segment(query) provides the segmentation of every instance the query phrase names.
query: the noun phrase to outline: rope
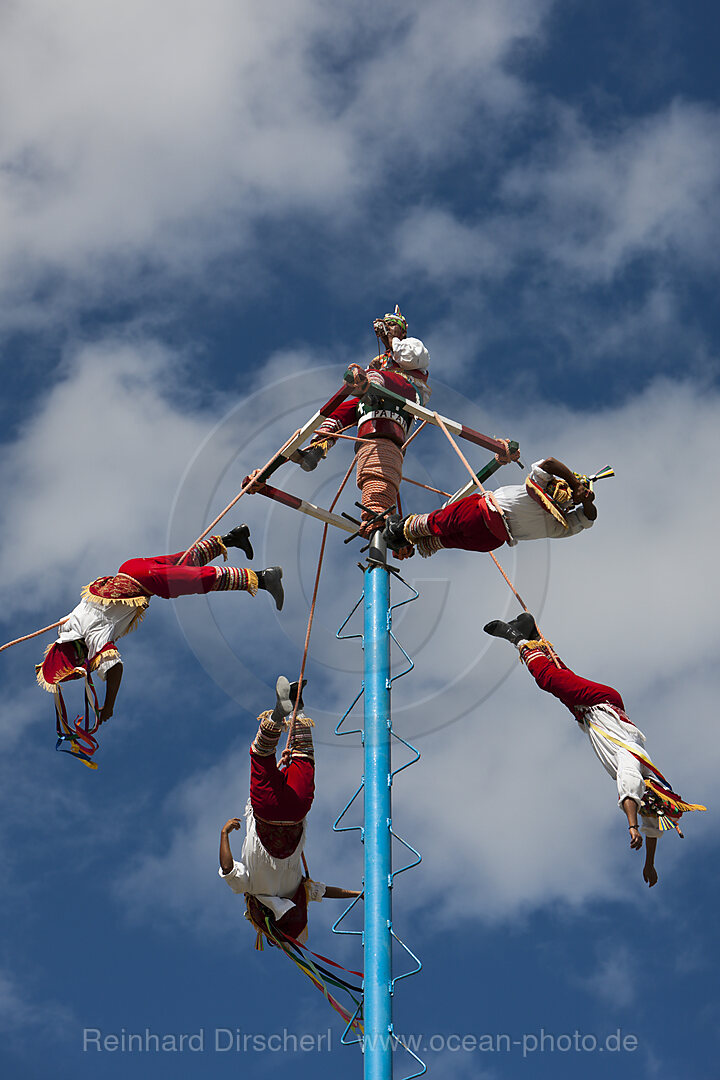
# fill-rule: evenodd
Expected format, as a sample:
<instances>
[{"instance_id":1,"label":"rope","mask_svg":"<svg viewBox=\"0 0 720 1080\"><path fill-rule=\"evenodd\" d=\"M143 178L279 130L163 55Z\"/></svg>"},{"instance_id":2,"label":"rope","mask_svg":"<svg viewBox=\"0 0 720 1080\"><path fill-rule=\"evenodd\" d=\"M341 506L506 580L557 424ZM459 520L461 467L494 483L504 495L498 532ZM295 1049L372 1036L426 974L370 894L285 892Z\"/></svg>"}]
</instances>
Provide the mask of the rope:
<instances>
[{"instance_id":1,"label":"rope","mask_svg":"<svg viewBox=\"0 0 720 1080\"><path fill-rule=\"evenodd\" d=\"M237 496L230 502L187 550L183 554L176 565L182 565L187 557L196 545L207 536L209 532L213 529L224 516L239 500L250 488L255 482L251 477L247 481L243 486ZM264 471L292 442L299 433L299 428L281 447L262 468L260 472Z\"/></svg>"},{"instance_id":2,"label":"rope","mask_svg":"<svg viewBox=\"0 0 720 1080\"><path fill-rule=\"evenodd\" d=\"M357 484L361 491L363 535L367 535L366 531L373 515L389 510L397 500L397 494L402 478L402 453L399 447L388 439L383 438L374 440L374 445L361 447L357 460Z\"/></svg>"},{"instance_id":3,"label":"rope","mask_svg":"<svg viewBox=\"0 0 720 1080\"><path fill-rule=\"evenodd\" d=\"M0 652L16 644L29 640L42 634L63 624L68 619L65 617L58 621L32 633L6 643L0 647Z\"/></svg>"},{"instance_id":4,"label":"rope","mask_svg":"<svg viewBox=\"0 0 720 1080\"><path fill-rule=\"evenodd\" d=\"M428 422L427 420L423 420L416 430L404 443L401 448L404 452L408 446L417 436L427 424Z\"/></svg>"},{"instance_id":5,"label":"rope","mask_svg":"<svg viewBox=\"0 0 720 1080\"><path fill-rule=\"evenodd\" d=\"M364 443L373 443L378 441L377 439L356 436L348 436L341 433L336 433L325 437L328 439L341 439L349 441ZM347 425L349 426L341 430L345 431L349 428L355 425ZM317 438L316 442L323 441L323 440Z\"/></svg>"},{"instance_id":6,"label":"rope","mask_svg":"<svg viewBox=\"0 0 720 1080\"><path fill-rule=\"evenodd\" d=\"M310 610L306 632L302 662L298 682L299 690L289 722L286 744L281 757L281 764L288 765L291 761L298 702L302 693L302 685L307 659L317 597L328 531L328 523L323 526L323 532ZM356 453L353 458L330 507L330 511L333 511L352 472L358 453Z\"/></svg>"},{"instance_id":7,"label":"rope","mask_svg":"<svg viewBox=\"0 0 720 1080\"><path fill-rule=\"evenodd\" d=\"M474 483L483 494L488 494L486 490L460 449L438 413L433 412L438 424L468 471ZM528 607L514 586L493 552L489 552L492 559L524 611L529 612ZM552 659L556 667L560 667L559 659L552 648L548 647ZM544 637L536 620L536 625L540 634Z\"/></svg>"},{"instance_id":8,"label":"rope","mask_svg":"<svg viewBox=\"0 0 720 1080\"><path fill-rule=\"evenodd\" d=\"M406 477L403 477L403 481L440 495L450 498L452 494L422 483L410 479Z\"/></svg>"}]
</instances>

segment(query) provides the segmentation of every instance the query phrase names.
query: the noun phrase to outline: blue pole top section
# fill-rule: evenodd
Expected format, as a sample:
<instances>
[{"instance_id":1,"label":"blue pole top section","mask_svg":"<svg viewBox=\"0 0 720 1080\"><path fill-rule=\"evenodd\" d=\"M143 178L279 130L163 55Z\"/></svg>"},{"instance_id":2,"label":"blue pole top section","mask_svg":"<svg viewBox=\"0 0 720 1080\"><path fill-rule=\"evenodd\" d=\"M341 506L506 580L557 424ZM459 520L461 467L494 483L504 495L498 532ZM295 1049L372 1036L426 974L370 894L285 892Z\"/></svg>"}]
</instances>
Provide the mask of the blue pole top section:
<instances>
[{"instance_id":1,"label":"blue pole top section","mask_svg":"<svg viewBox=\"0 0 720 1080\"><path fill-rule=\"evenodd\" d=\"M391 767L390 640L389 616L390 604L390 575L384 565L371 563L365 571L364 622L364 698L365 720L364 770L365 774L364 857L365 895L364 912L364 1002L364 1072L365 1080L392 1080L392 952ZM384 547L380 534L376 533L371 543L371 549L382 551Z\"/></svg>"}]
</instances>

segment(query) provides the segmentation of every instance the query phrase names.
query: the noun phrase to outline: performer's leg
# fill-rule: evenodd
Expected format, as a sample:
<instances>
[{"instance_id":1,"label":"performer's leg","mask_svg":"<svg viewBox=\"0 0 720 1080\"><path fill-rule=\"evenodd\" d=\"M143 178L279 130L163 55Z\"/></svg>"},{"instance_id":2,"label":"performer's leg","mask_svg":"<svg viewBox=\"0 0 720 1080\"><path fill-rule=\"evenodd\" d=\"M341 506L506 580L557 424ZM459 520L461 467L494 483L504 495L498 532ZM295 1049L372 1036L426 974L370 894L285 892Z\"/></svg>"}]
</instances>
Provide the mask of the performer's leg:
<instances>
[{"instance_id":1,"label":"performer's leg","mask_svg":"<svg viewBox=\"0 0 720 1080\"><path fill-rule=\"evenodd\" d=\"M529 612L525 612L509 623L496 619L485 625L484 631L492 636L506 639L518 648L520 656L540 688L556 697L572 711L598 704L608 703L624 711L624 705L620 694L612 687L588 680L574 673L561 661L551 655L549 644L539 636L533 616Z\"/></svg>"},{"instance_id":2,"label":"performer's leg","mask_svg":"<svg viewBox=\"0 0 720 1080\"><path fill-rule=\"evenodd\" d=\"M405 539L416 546L421 556L428 557L441 548L456 548L475 551L491 551L503 545L507 540L507 534L501 516L482 496L473 494L440 509L424 515L410 515L405 519L403 531Z\"/></svg>"},{"instance_id":3,"label":"performer's leg","mask_svg":"<svg viewBox=\"0 0 720 1080\"><path fill-rule=\"evenodd\" d=\"M314 759L305 746L301 721L296 721L300 728L296 727L296 745L298 749L287 769L282 770L278 768L275 754L283 728L266 715L261 721L259 729L251 748L251 802L256 815L266 821L302 821L311 808L314 795ZM298 746L297 737L301 732L303 736ZM310 750L312 750L312 739L310 735Z\"/></svg>"},{"instance_id":4,"label":"performer's leg","mask_svg":"<svg viewBox=\"0 0 720 1080\"><path fill-rule=\"evenodd\" d=\"M203 594L211 591L232 590L249 591L254 595L258 587L258 577L250 568L199 566L188 563L176 565L183 553L179 552L174 555L151 558L130 559L121 566L120 571L136 580L149 594L168 599L184 595Z\"/></svg>"},{"instance_id":5,"label":"performer's leg","mask_svg":"<svg viewBox=\"0 0 720 1080\"><path fill-rule=\"evenodd\" d=\"M586 679L578 675L565 666L558 668L543 648L533 647L533 642L521 647L522 658L540 688L556 697L571 710L609 703L624 712L624 705L621 695L612 687Z\"/></svg>"}]
</instances>

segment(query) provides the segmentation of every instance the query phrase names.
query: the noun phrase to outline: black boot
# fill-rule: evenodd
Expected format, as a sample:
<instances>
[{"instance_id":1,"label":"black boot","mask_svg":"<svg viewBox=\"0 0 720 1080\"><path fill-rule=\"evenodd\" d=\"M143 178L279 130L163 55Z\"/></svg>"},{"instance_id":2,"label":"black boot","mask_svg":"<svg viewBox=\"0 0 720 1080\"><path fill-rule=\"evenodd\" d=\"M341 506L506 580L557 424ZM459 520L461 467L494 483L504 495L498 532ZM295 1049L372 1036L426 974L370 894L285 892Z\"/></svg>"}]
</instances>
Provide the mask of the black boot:
<instances>
[{"instance_id":1,"label":"black boot","mask_svg":"<svg viewBox=\"0 0 720 1080\"><path fill-rule=\"evenodd\" d=\"M509 625L520 633L523 638L527 640L537 640L541 638L533 616L528 612L523 612L517 617L510 621Z\"/></svg>"},{"instance_id":2,"label":"black boot","mask_svg":"<svg viewBox=\"0 0 720 1080\"><path fill-rule=\"evenodd\" d=\"M293 708L298 697L298 682L296 681L290 685L289 692L289 697ZM297 704L298 706L298 711L304 709L304 704L302 695L302 691L307 684L307 679L303 679L302 686Z\"/></svg>"},{"instance_id":3,"label":"black boot","mask_svg":"<svg viewBox=\"0 0 720 1080\"><path fill-rule=\"evenodd\" d=\"M392 514L387 517L385 526L383 530L383 536L388 547L397 552L412 545L406 538L404 532L404 526L406 518L396 514Z\"/></svg>"},{"instance_id":4,"label":"black boot","mask_svg":"<svg viewBox=\"0 0 720 1080\"><path fill-rule=\"evenodd\" d=\"M493 620L484 626L483 631L494 637L504 638L516 646L525 639L525 635L521 633L512 625L501 620Z\"/></svg>"},{"instance_id":5,"label":"black boot","mask_svg":"<svg viewBox=\"0 0 720 1080\"><path fill-rule=\"evenodd\" d=\"M254 556L253 548L249 538L250 534L249 527L245 524L241 524L220 538L227 549L233 547L242 549L249 560L252 560Z\"/></svg>"},{"instance_id":6,"label":"black boot","mask_svg":"<svg viewBox=\"0 0 720 1080\"><path fill-rule=\"evenodd\" d=\"M268 591L275 601L277 610L282 610L284 599L284 592L282 584L283 571L281 567L273 567L257 572L258 586L259 589Z\"/></svg>"},{"instance_id":7,"label":"black boot","mask_svg":"<svg viewBox=\"0 0 720 1080\"><path fill-rule=\"evenodd\" d=\"M297 451L297 457L293 456L293 460L297 460L303 471L311 472L315 469L324 456L323 449L319 444L309 446L307 449Z\"/></svg>"}]
</instances>

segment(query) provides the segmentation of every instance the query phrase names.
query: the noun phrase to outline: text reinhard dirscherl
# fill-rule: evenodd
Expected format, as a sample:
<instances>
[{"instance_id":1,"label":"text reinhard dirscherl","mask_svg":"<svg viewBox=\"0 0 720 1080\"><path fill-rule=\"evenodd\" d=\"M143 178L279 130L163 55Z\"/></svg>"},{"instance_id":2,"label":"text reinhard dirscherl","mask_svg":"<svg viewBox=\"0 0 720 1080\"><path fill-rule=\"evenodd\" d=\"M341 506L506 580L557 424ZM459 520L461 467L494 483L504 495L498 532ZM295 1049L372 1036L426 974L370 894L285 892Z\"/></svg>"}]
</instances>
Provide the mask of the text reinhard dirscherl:
<instances>
[{"instance_id":1,"label":"text reinhard dirscherl","mask_svg":"<svg viewBox=\"0 0 720 1080\"><path fill-rule=\"evenodd\" d=\"M326 1032L297 1034L286 1030L269 1033L247 1033L238 1028L217 1027L212 1029L201 1028L191 1033L156 1033L147 1028L142 1032L130 1032L123 1028L115 1032L105 1032L97 1028L83 1028L82 1051L88 1053L201 1053L205 1052L224 1053L285 1053L289 1052L324 1053L333 1051L333 1031L328 1028ZM519 1050L523 1058L539 1053L632 1053L638 1049L638 1036L617 1030L604 1035L578 1032L553 1033L542 1028L537 1032L525 1033L515 1038L508 1033L407 1035L381 1037L384 1044L390 1042L392 1050L404 1046L415 1052L450 1052L513 1053ZM365 1048L370 1039L366 1035Z\"/></svg>"}]
</instances>

